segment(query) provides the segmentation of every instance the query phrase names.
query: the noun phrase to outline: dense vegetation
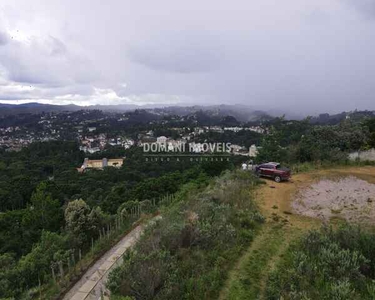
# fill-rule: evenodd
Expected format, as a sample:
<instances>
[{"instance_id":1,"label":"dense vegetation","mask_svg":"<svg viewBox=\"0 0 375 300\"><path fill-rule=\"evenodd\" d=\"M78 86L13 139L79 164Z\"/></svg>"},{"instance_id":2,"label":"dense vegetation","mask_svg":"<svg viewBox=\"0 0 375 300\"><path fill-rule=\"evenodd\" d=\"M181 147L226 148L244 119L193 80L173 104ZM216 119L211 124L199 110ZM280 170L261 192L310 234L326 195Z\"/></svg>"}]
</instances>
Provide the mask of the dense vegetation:
<instances>
[{"instance_id":1,"label":"dense vegetation","mask_svg":"<svg viewBox=\"0 0 375 300\"><path fill-rule=\"evenodd\" d=\"M238 172L228 173L209 183L205 181L194 181L184 186L177 196L173 204L162 211L162 219L148 229L133 251L129 252L124 259L123 265L112 272L110 276L109 287L114 295L129 296L136 299L216 299L224 282L228 269L237 258L241 251L247 247L251 241L259 224L263 221L263 217L259 214L252 199L251 190L259 181L248 172Z\"/></svg>"},{"instance_id":2,"label":"dense vegetation","mask_svg":"<svg viewBox=\"0 0 375 300\"><path fill-rule=\"evenodd\" d=\"M335 299L339 300L356 299L375 299L375 234L356 227L346 226L337 230L330 228L324 228L320 231L312 231L289 249L278 267L269 280L267 288L267 299Z\"/></svg>"},{"instance_id":3,"label":"dense vegetation","mask_svg":"<svg viewBox=\"0 0 375 300\"><path fill-rule=\"evenodd\" d=\"M19 152L0 152L0 252L0 298L5 297L22 299L24 292L42 282L48 281L51 276L51 265L70 257L72 249L82 249L83 254L91 246L90 239L99 237L99 229L113 223L115 214L124 207L124 203L135 205L141 201L149 200L177 192L181 186L193 180L203 180L207 177L217 175L233 165L229 162L209 162L193 163L189 161L171 162L146 162L142 155L141 149L133 149L123 153L126 157L123 168L109 168L99 171L91 170L81 175L74 169L82 164L84 156L75 142L66 142L56 141L45 143L35 143Z\"/></svg>"},{"instance_id":4,"label":"dense vegetation","mask_svg":"<svg viewBox=\"0 0 375 300\"><path fill-rule=\"evenodd\" d=\"M261 144L262 147L257 158L257 162L270 161L278 161L289 164L309 162L331 162L335 163L344 161L348 159L348 153L351 151L365 150L374 147L375 143L375 118L356 120L344 120L335 125L314 125L309 118L302 121L290 121L280 118L273 121L269 125L269 134L265 136Z\"/></svg>"}]
</instances>

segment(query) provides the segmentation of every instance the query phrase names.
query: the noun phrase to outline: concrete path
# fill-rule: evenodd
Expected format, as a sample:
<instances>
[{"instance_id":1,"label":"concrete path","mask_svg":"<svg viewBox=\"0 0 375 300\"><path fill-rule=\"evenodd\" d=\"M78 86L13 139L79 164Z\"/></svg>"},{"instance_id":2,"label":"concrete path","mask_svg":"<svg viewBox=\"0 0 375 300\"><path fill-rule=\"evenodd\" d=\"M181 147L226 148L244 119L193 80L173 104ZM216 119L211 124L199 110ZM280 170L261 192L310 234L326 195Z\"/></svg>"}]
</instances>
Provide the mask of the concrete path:
<instances>
[{"instance_id":1,"label":"concrete path","mask_svg":"<svg viewBox=\"0 0 375 300\"><path fill-rule=\"evenodd\" d=\"M96 300L101 299L101 295L103 295L105 299L109 299L109 292L106 290L105 285L109 274L112 269L121 264L123 255L127 249L133 246L139 238L143 230L144 226L141 224L135 228L120 241L97 261L82 277L71 289L62 300Z\"/></svg>"}]
</instances>

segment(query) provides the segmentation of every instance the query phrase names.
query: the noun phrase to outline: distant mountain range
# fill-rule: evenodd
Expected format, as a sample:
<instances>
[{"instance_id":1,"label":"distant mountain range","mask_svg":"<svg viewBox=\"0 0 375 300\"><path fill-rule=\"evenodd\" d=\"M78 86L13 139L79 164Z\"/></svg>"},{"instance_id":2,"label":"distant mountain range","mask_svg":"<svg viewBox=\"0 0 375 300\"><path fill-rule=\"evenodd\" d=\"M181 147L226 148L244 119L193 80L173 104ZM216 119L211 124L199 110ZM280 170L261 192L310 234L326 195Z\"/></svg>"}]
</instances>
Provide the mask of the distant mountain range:
<instances>
[{"instance_id":1,"label":"distant mountain range","mask_svg":"<svg viewBox=\"0 0 375 300\"><path fill-rule=\"evenodd\" d=\"M37 114L42 113L87 110L100 110L108 112L125 112L140 109L146 110L152 113L167 115L175 115L184 116L193 115L199 112L204 112L214 116L233 116L238 120L243 122L254 121L261 119L268 119L273 117L282 115L284 113L277 113L273 112L269 113L243 105L232 105L188 106L170 106L164 107L148 106L126 105L98 105L88 106L66 105L54 105L34 103L33 103L15 105L9 104L0 104L0 116L8 115L27 114Z\"/></svg>"},{"instance_id":2,"label":"distant mountain range","mask_svg":"<svg viewBox=\"0 0 375 300\"><path fill-rule=\"evenodd\" d=\"M244 105L221 105L201 106L195 105L197 106L172 106L160 108L154 108L153 111L157 113L162 113L172 115L187 116L191 116L203 112L210 115L214 117L221 117L230 116L235 117L238 121L245 122L272 119L272 116L263 111L259 110L255 110L251 108Z\"/></svg>"},{"instance_id":3,"label":"distant mountain range","mask_svg":"<svg viewBox=\"0 0 375 300\"><path fill-rule=\"evenodd\" d=\"M11 104L0 104L0 115L24 114L25 113L38 114L44 112L46 113L51 112L76 111L83 110L99 110L115 112L123 111L127 111L136 109L141 107L134 105L111 105L105 106L103 105L84 106L72 105L74 104L68 105L53 105L37 103L28 103L26 104L13 105Z\"/></svg>"},{"instance_id":4,"label":"distant mountain range","mask_svg":"<svg viewBox=\"0 0 375 300\"><path fill-rule=\"evenodd\" d=\"M188 106L167 106L163 107L151 106L125 105L97 105L89 106L67 105L54 105L35 103L29 103L27 104L14 105L10 104L0 104L0 116L8 115L27 114L37 114L42 113L87 110L98 110L116 113L127 112L137 110L145 110L151 114L165 115L193 116L201 112L214 117L219 117L232 116L241 122L247 122L263 120L267 120L285 115L286 119L300 120L306 116L300 115L278 110L270 109L265 110L253 108L249 106L236 104L232 105L212 105L204 106L200 105ZM348 117L356 118L362 116L375 116L375 111L356 111L352 112L345 112L331 115L326 113L313 117L311 121L316 124L323 123L337 123Z\"/></svg>"}]
</instances>

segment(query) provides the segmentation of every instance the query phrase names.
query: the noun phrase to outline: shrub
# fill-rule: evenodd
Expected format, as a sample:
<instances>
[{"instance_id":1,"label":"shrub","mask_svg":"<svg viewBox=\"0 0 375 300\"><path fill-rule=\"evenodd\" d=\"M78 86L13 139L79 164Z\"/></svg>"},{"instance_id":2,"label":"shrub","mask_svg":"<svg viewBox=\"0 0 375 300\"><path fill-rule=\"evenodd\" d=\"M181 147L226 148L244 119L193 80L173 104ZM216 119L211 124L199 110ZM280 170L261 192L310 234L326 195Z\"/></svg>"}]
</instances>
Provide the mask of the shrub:
<instances>
[{"instance_id":1,"label":"shrub","mask_svg":"<svg viewBox=\"0 0 375 300\"><path fill-rule=\"evenodd\" d=\"M364 231L357 227L347 225L334 231L330 228L323 228L319 231L312 231L305 236L295 245L291 246L283 260L269 278L267 286L267 295L269 299L278 299L282 297L286 299L374 299L374 278L373 268L375 260L375 250L374 233Z\"/></svg>"},{"instance_id":2,"label":"shrub","mask_svg":"<svg viewBox=\"0 0 375 300\"><path fill-rule=\"evenodd\" d=\"M249 187L254 187L258 182L257 178L246 172L229 172L224 174L219 178L211 181L203 190L201 184L190 184L182 189L170 206L163 209L161 219L147 229L136 247L125 257L123 265L116 269L110 274L109 287L113 295L129 296L138 299L215 299L225 279L229 263L239 255L241 250L250 243L258 226L264 219L258 212L256 206L253 202Z\"/></svg>"}]
</instances>

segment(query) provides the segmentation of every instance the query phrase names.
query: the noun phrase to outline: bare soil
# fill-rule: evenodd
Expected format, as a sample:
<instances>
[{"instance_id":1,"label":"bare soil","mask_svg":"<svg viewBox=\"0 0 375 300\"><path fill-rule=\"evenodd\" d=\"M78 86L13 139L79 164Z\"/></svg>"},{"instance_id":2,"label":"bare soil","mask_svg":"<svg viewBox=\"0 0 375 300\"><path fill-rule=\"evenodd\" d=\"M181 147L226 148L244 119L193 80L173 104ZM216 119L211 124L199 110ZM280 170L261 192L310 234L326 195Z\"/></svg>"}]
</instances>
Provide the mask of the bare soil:
<instances>
[{"instance_id":1,"label":"bare soil","mask_svg":"<svg viewBox=\"0 0 375 300\"><path fill-rule=\"evenodd\" d=\"M346 177L330 179L323 179L300 191L292 204L293 211L301 215L312 217L319 218L326 222L333 218L340 218L352 223L366 223L370 225L375 224L375 185L364 180L351 175Z\"/></svg>"}]
</instances>

